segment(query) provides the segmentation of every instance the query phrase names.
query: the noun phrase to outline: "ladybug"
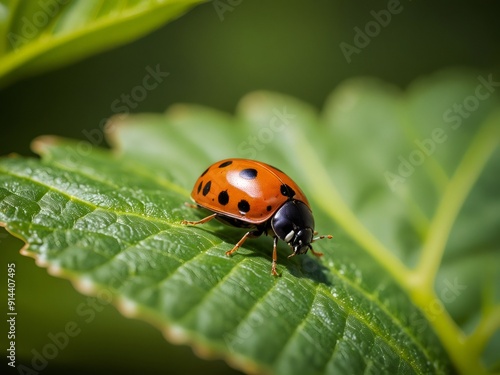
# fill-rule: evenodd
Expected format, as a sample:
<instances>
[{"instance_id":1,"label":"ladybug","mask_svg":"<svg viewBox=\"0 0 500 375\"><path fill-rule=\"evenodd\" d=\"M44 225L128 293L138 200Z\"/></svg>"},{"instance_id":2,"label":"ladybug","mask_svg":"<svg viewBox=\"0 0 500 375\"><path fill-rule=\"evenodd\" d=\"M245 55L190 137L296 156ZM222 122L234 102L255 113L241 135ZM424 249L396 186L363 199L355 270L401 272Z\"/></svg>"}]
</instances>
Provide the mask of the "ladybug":
<instances>
[{"instance_id":1,"label":"ladybug","mask_svg":"<svg viewBox=\"0 0 500 375\"><path fill-rule=\"evenodd\" d=\"M305 195L295 182L283 172L277 168L259 161L234 158L222 160L213 164L206 169L197 180L191 193L191 197L197 205L193 207L206 209L214 213L198 221L191 221L183 220L181 224L190 225L203 224L213 219L235 227L248 229L248 231L226 255L230 256L242 245L248 237L257 237L264 234L274 237L271 274L276 276L277 248L278 239L283 240L292 248L293 252L289 257L299 254L305 254L309 250L318 257L324 255L313 250L311 243L316 240L331 236L314 237L314 220L310 206Z\"/></svg>"}]
</instances>

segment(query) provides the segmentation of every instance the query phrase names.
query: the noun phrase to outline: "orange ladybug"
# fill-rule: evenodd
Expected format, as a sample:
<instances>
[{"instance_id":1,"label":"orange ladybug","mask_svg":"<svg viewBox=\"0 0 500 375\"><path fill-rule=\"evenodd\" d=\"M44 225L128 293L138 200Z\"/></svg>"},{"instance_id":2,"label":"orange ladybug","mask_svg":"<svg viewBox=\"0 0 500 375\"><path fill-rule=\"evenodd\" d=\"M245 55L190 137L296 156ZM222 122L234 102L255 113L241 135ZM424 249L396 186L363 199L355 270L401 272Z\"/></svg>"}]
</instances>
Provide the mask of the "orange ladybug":
<instances>
[{"instance_id":1,"label":"orange ladybug","mask_svg":"<svg viewBox=\"0 0 500 375\"><path fill-rule=\"evenodd\" d=\"M314 219L307 198L295 182L283 172L277 168L259 161L235 158L222 160L213 164L205 170L197 180L192 191L191 196L197 206L209 210L212 214L198 221L191 221L183 220L181 224L194 225L206 223L214 218L228 225L250 229L232 249L225 253L229 256L234 253L245 241L249 237L257 237L264 234L273 236L272 275L276 276L277 248L278 239L284 240L294 251L289 257L299 254L305 254L309 249L316 256L324 255L313 250L311 243L322 238L332 238L331 234L327 236L314 237Z\"/></svg>"}]
</instances>

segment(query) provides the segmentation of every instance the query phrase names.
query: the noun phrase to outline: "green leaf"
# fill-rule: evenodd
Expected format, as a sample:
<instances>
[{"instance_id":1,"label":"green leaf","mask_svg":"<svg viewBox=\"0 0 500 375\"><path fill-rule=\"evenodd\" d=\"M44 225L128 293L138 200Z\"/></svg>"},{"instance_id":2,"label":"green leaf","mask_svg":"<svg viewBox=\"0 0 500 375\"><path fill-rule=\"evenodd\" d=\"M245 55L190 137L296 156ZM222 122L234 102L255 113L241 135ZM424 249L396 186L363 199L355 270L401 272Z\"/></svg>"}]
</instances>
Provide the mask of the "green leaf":
<instances>
[{"instance_id":1,"label":"green leaf","mask_svg":"<svg viewBox=\"0 0 500 375\"><path fill-rule=\"evenodd\" d=\"M173 342L187 342L209 354L222 355L231 363L247 371L281 374L376 373L406 374L487 373L483 363L493 367L496 359L481 353L500 326L497 284L492 281L499 274L498 235L494 224L499 222L497 179L490 175L499 167L498 136L498 98L485 88L482 77L448 72L415 82L405 94L381 82L367 79L347 81L330 96L321 117L312 107L289 97L258 91L242 99L235 118L206 108L189 105L174 106L164 115L139 115L112 119L106 130L113 146L112 152L88 143L43 136L32 144L42 160L18 157L4 158L0 164L0 219L10 232L30 244L22 253L32 256L52 274L72 280L79 291L112 299L124 315L145 319L160 328ZM230 259L224 255L241 237L243 231L212 222L198 227L180 225L181 220L200 218L205 214L184 206L196 177L212 162L229 157L249 157L268 162L285 171L301 186L310 199L319 233L334 233L334 240L315 242L315 248L325 254L320 260L309 255L287 258L291 251L282 242L279 247L278 278L270 276L272 241L266 237L250 240ZM457 118L455 104L474 109ZM472 307L461 302L476 299L479 290L485 297Z\"/></svg>"},{"instance_id":2,"label":"green leaf","mask_svg":"<svg viewBox=\"0 0 500 375\"><path fill-rule=\"evenodd\" d=\"M75 0L70 2L58 0L0 0L0 87L26 76L32 75L70 63L137 38L177 17L202 0L189 0L117 1Z\"/></svg>"}]
</instances>

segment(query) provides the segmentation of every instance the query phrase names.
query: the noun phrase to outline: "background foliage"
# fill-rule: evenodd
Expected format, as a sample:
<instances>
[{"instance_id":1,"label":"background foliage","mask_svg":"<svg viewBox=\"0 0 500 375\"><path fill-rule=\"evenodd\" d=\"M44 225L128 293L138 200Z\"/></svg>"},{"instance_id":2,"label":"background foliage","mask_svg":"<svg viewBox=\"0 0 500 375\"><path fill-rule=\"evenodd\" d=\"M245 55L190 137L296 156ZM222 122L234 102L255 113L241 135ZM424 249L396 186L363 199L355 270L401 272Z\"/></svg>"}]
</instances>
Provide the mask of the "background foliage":
<instances>
[{"instance_id":1,"label":"background foliage","mask_svg":"<svg viewBox=\"0 0 500 375\"><path fill-rule=\"evenodd\" d=\"M5 135L0 138L0 154L12 152L30 154L29 143L37 135L51 133L85 139L109 117L118 112L161 112L170 104L183 101L200 103L232 112L237 102L244 94L255 89L268 89L291 94L320 108L332 89L345 78L362 75L372 75L404 87L416 77L452 66L468 66L498 77L500 58L500 51L497 47L499 31L496 25L497 9L489 8L490 2L477 2L473 5L448 2L436 4L401 2L403 9L348 64L339 47L340 42L352 43L355 34L354 27L363 28L373 17L369 12L387 8L387 2L354 3L346 1L322 2L313 6L301 1L278 1L271 4L255 1L243 1L221 15L212 4L202 5L178 20L138 41L77 63L12 85L0 91L0 123ZM106 371L106 365L115 369L121 366L131 371L164 368L182 372L198 369L233 372L223 362L205 362L195 359L189 348L167 345L157 331L140 321L127 321L112 308L104 307L76 342L61 353L51 366L65 368L70 364ZM14 259L18 266L18 294L25 324L18 326L22 346L18 354L30 357L30 349L43 346L47 333L61 330L61 322L74 321L77 308L83 304L91 304L87 297L77 295L67 282L52 278L34 265L32 260L19 256L16 251L22 243L1 232L2 265ZM168 77L141 101L124 105L123 97L141 83L147 68L158 65L169 73ZM138 344L119 351L107 350L131 337ZM471 305L460 300L449 308L457 310L456 318L463 321L461 304ZM81 362L81 352L94 359L95 363ZM121 360L125 354L130 360L126 365ZM104 147L104 139L93 139ZM451 276L455 271L452 265L447 271Z\"/></svg>"}]
</instances>

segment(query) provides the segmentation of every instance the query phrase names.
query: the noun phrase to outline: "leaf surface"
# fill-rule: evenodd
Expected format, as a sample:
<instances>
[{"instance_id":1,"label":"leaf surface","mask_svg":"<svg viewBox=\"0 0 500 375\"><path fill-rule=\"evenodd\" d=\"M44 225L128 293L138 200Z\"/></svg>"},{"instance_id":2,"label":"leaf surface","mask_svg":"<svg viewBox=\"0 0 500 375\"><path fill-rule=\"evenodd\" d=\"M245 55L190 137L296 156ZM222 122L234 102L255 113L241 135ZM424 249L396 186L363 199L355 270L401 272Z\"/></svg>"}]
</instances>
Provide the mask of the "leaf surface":
<instances>
[{"instance_id":1,"label":"leaf surface","mask_svg":"<svg viewBox=\"0 0 500 375\"><path fill-rule=\"evenodd\" d=\"M9 231L30 244L23 252L34 257L53 274L70 279L81 292L97 294L111 293L122 314L149 320L175 342L187 342L210 353L221 355L243 370L281 374L376 373L415 374L485 371L480 361L481 349L490 335L482 334L462 345L462 327L481 312L481 306L456 308L455 301L469 300L471 290L483 290L485 284L466 284L452 302L442 291L455 281L446 273L455 266L460 287L472 269L462 261L473 257L493 275L498 275L497 233L491 225L476 225L475 231L460 231L472 211L498 223L498 210L492 209L499 186L489 175L498 165L498 104L493 96L484 102L455 130L442 116L454 103L473 93L478 81L459 75L440 75L416 83L404 94L380 82L365 79L347 82L332 94L321 115L308 105L288 97L261 91L243 98L234 118L204 107L176 105L163 115L138 115L110 121L109 130L112 152L85 143L50 137L38 138L32 147L43 156L41 160L18 157L3 158L0 165L0 218ZM285 171L301 186L310 199L319 233L334 233L334 240L317 242L314 247L325 254L320 260L309 255L286 258L291 252L282 242L279 247L278 279L270 276L272 241L266 237L250 240L230 259L224 255L241 237L243 231L212 223L196 227L182 226L180 220L202 218L204 213L185 207L193 182L210 163L228 157L249 157L268 162ZM396 175L400 156L408 159L414 150L420 150L425 160L397 185L389 184L386 171ZM433 149L427 156L420 147L436 128L443 129ZM436 310L430 307L445 304L450 310ZM483 256L474 257L479 246Z\"/></svg>"}]
</instances>

